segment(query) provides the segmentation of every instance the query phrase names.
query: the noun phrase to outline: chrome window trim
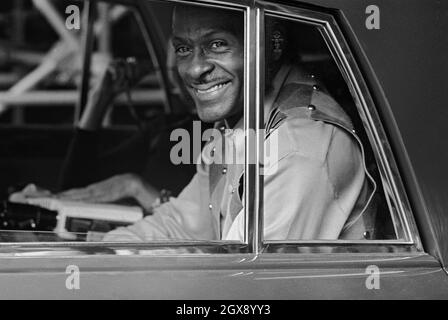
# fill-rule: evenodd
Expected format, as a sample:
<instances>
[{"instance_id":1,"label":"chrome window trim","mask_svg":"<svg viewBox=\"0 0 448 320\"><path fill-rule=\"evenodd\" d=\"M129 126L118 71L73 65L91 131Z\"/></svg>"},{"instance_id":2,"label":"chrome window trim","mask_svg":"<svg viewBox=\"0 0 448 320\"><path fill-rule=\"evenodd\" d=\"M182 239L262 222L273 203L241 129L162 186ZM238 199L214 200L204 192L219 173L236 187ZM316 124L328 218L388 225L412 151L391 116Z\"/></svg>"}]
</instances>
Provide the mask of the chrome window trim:
<instances>
[{"instance_id":1,"label":"chrome window trim","mask_svg":"<svg viewBox=\"0 0 448 320\"><path fill-rule=\"evenodd\" d=\"M263 244L262 240L263 232L263 219L261 215L263 203L263 177L260 173L260 166L255 164L262 163L264 139L261 133L264 127L263 109L259 107L264 105L264 96L262 88L264 75L264 15L262 9L258 8L250 9L251 27L255 34L255 41L250 41L248 46L245 47L251 50L247 53L252 64L251 77L249 83L250 94L252 94L252 99L248 98L247 104L248 115L244 114L245 126L246 133L248 128L255 129L255 136L248 134L245 135L246 148L245 149L245 167L244 184L245 196L244 203L249 205L245 212L246 226L249 236L248 243L250 244L251 252L258 254L263 250ZM255 52L255 60L251 58L250 52Z\"/></svg>"},{"instance_id":2,"label":"chrome window trim","mask_svg":"<svg viewBox=\"0 0 448 320\"><path fill-rule=\"evenodd\" d=\"M286 254L290 253L301 254L312 254L316 255L323 254L327 255L328 254L369 254L386 253L395 256L404 253L412 256L424 253L418 250L417 250L414 244L400 243L362 243L360 242L356 243L352 241L344 242L339 242L333 244L326 242L294 243L296 244L288 243L269 243L265 244L262 254L264 255L269 254Z\"/></svg>"},{"instance_id":3,"label":"chrome window trim","mask_svg":"<svg viewBox=\"0 0 448 320\"><path fill-rule=\"evenodd\" d=\"M393 154L367 86L347 43L335 19L331 14L308 9L269 3L262 1L256 1L257 5L265 9L266 14L316 26L323 37L348 87L356 106L374 153L382 180L386 178L386 184L382 181L386 199L389 195L398 208L397 214L389 205L389 210L398 236L403 238L395 240L359 240L311 241L263 241L265 247L282 244L288 245L308 245L312 243L318 245L328 244L333 247L336 243L358 245L362 246L369 245L412 245L418 251L423 251L420 239L416 225ZM384 186L390 186L390 190Z\"/></svg>"},{"instance_id":4,"label":"chrome window trim","mask_svg":"<svg viewBox=\"0 0 448 320\"><path fill-rule=\"evenodd\" d=\"M173 250L185 248L199 249L199 250L210 247L215 247L234 252L237 251L248 252L248 246L237 241L222 241L184 240L186 241L178 240L154 240L150 242L75 242L71 241L57 242L16 242L0 243L0 253L6 249L17 248L50 248L54 249L61 248L72 248L81 250L85 250L91 247L102 249L102 250L114 248L116 250L134 248L144 250L151 250L163 248L169 250Z\"/></svg>"},{"instance_id":5,"label":"chrome window trim","mask_svg":"<svg viewBox=\"0 0 448 320\"><path fill-rule=\"evenodd\" d=\"M74 118L73 120L74 126L77 126L83 114L88 97L88 93L90 81L90 69L92 61L92 54L94 42L95 38L93 34L95 20L95 13L97 9L97 3L90 0L86 0L84 3L86 8L83 14L86 16L86 25L81 36L81 40L82 64L81 70L82 70L81 78L81 82L79 86L79 94L77 102L74 109Z\"/></svg>"}]
</instances>

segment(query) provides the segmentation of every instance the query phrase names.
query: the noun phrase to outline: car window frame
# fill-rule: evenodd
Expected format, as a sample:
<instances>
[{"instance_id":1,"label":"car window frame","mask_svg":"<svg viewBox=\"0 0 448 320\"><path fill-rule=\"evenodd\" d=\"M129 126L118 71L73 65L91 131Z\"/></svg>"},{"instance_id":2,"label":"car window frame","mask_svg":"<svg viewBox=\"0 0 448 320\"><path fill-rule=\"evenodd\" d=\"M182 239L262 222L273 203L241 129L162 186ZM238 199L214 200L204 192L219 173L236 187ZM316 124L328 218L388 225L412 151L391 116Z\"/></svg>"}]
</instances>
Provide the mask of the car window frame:
<instances>
[{"instance_id":1,"label":"car window frame","mask_svg":"<svg viewBox=\"0 0 448 320\"><path fill-rule=\"evenodd\" d=\"M165 0L162 2L211 6L245 11L245 69L246 74L244 86L245 96L244 125L245 130L251 129L257 132L253 141L253 135L246 135L246 157L244 181L246 193L243 198L245 219L245 238L243 242L222 240L214 241L154 241L142 243L128 242L69 242L1 243L0 248L15 246L37 249L41 247L58 248L71 248L89 252L109 252L107 248L114 248L110 253L120 249L138 254L143 250L155 250L164 249L173 250L180 249L197 250L206 249L207 253L246 253L255 254L275 252L298 253L316 253L337 252L349 253L396 252L421 252L422 248L417 230L401 180L396 181L396 188L404 198L404 218L407 223L408 241L386 240L368 240L356 241L346 240L324 241L315 240L305 241L264 241L261 230L263 230L262 217L263 183L259 165L252 163L262 163L261 158L263 154L263 141L258 133L264 128L263 114L258 106L263 105L264 54L264 14L280 15L297 21L299 18L322 26L328 41L333 45L339 43L335 48L336 57L341 59L349 80L354 82L356 91L364 100L360 105L366 113L362 121L371 121L366 115L372 116L379 121L378 115L363 77L333 16L328 13L303 8L269 3L264 1L236 0L223 1L207 0L199 1ZM394 170L393 174L399 174L391 150L389 149L381 151L387 155L385 160ZM127 0L109 0L104 2L128 5L135 5ZM137 0L137 7L142 10L144 0ZM380 122L379 123L381 137L386 138ZM86 0L86 3L97 3L101 0ZM351 56L351 61L343 60Z\"/></svg>"},{"instance_id":2,"label":"car window frame","mask_svg":"<svg viewBox=\"0 0 448 320\"><path fill-rule=\"evenodd\" d=\"M245 235L244 241L218 240L214 241L194 240L153 240L149 242L77 242L73 241L53 242L16 242L0 243L0 252L15 247L19 250L30 250L39 256L40 252L45 255L47 250L41 252L40 248L50 249L53 255L57 255L58 249L61 249L61 254L80 251L89 256L98 252L111 254L125 251L130 254L141 254L148 251L155 251L172 252L176 254L196 252L213 253L249 253L253 252L251 241L253 236L248 230L254 230L253 221L256 211L252 209L254 213L248 218L248 211L253 207L247 202L256 203L252 199L252 193L244 198L244 213L246 218ZM244 13L245 34L245 68L246 76L244 82L245 105L244 109L245 129L256 127L250 113L256 110L254 96L250 94L255 91L253 87L255 76L255 60L250 52L254 52L256 42L252 40L253 35L250 31L256 24L251 1L247 0L240 1L234 0L224 2L209 0L196 2L179 0L162 0L162 2L173 3L179 3L191 5L212 7L239 11ZM159 39L156 33L149 32L147 20L149 16L143 0L132 2L128 0L85 0L84 2L88 7L87 22L87 32L83 36L83 55L82 82L80 86L78 108L79 120L88 92L90 78L89 73L94 39L92 35L96 4L101 3L119 4L135 8L135 15L141 24L144 37L156 56L160 64L160 53L152 45L153 38ZM256 165L249 165L246 161L247 176L255 176ZM162 77L166 84L165 89L169 88L167 75L162 73ZM253 183L253 179L246 179L249 186ZM246 140L246 155L249 142ZM251 46L246 45L251 42Z\"/></svg>"},{"instance_id":3,"label":"car window frame","mask_svg":"<svg viewBox=\"0 0 448 320\"><path fill-rule=\"evenodd\" d=\"M264 14L316 26L321 34L347 85L354 101L375 156L383 185L387 183L390 192L389 196L393 197L394 203L398 204L398 212L392 212L388 203L389 209L397 235L405 239L375 240L325 240L269 241L259 240L263 248L263 252L302 252L306 253L313 252L360 252L364 253L385 252L424 252L416 224L392 150L365 79L331 9L329 10L308 9L299 5L293 6L278 4L274 4L261 0L257 0L256 5ZM262 221L262 211L259 218ZM262 70L263 64L258 67ZM263 144L258 147L262 150ZM262 43L259 47L264 47ZM260 80L264 79L263 75Z\"/></svg>"}]
</instances>

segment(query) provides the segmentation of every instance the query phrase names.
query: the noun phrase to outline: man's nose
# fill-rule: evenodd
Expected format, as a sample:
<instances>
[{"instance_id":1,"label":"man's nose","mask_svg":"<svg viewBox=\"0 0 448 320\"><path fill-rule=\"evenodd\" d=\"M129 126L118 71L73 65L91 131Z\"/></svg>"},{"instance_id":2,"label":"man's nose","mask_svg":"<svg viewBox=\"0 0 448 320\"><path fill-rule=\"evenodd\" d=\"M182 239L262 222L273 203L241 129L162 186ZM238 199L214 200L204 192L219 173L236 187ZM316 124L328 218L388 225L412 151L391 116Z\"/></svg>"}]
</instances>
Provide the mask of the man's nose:
<instances>
[{"instance_id":1,"label":"man's nose","mask_svg":"<svg viewBox=\"0 0 448 320\"><path fill-rule=\"evenodd\" d=\"M205 53L201 50L197 50L194 55L190 63L188 70L188 74L191 79L196 81L201 80L208 74L213 70L214 66L208 59Z\"/></svg>"}]
</instances>

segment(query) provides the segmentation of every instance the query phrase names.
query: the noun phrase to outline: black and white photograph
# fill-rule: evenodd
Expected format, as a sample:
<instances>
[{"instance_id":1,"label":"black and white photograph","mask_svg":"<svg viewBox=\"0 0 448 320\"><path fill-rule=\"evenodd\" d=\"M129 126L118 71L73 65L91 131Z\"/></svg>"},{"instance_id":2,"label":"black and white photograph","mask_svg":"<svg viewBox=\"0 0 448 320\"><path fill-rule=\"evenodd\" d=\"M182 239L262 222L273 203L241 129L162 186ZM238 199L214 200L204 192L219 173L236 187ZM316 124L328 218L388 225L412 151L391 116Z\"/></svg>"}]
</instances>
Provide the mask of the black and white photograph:
<instances>
[{"instance_id":1,"label":"black and white photograph","mask_svg":"<svg viewBox=\"0 0 448 320\"><path fill-rule=\"evenodd\" d=\"M1 0L0 5L0 300L172 300L163 310L164 315L197 318L264 318L281 314L276 300L448 300L448 1L425 0Z\"/></svg>"}]
</instances>

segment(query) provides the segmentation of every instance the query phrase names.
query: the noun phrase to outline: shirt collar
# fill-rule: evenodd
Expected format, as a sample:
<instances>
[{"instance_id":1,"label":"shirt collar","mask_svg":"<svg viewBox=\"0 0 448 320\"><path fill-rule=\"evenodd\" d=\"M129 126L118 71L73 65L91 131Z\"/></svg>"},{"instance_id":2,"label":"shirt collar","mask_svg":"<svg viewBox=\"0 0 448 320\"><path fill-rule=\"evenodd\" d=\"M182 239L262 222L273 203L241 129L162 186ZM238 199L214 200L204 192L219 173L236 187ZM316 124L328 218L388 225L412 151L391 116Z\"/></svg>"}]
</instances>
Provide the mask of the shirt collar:
<instances>
[{"instance_id":1,"label":"shirt collar","mask_svg":"<svg viewBox=\"0 0 448 320\"><path fill-rule=\"evenodd\" d=\"M292 66L288 64L284 64L279 70L274 78L273 83L273 88L271 92L265 97L264 102L264 120L266 124L268 116L273 107L274 103L277 99L281 89L284 85L292 68ZM242 129L244 125L243 117L241 117L233 127L233 128L229 125L227 119L222 120L215 123L214 128L221 130L230 129Z\"/></svg>"},{"instance_id":2,"label":"shirt collar","mask_svg":"<svg viewBox=\"0 0 448 320\"><path fill-rule=\"evenodd\" d=\"M269 114L272 110L274 103L277 99L280 92L282 88L285 84L292 68L291 64L284 64L277 73L274 78L272 84L272 90L269 94L265 96L264 103L264 123L266 124L267 119Z\"/></svg>"}]
</instances>

